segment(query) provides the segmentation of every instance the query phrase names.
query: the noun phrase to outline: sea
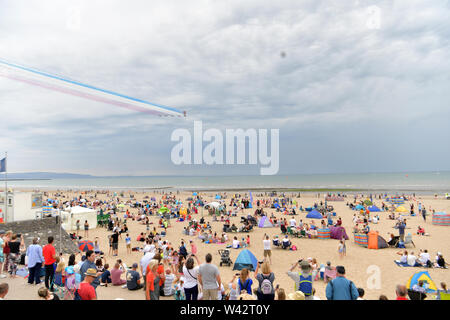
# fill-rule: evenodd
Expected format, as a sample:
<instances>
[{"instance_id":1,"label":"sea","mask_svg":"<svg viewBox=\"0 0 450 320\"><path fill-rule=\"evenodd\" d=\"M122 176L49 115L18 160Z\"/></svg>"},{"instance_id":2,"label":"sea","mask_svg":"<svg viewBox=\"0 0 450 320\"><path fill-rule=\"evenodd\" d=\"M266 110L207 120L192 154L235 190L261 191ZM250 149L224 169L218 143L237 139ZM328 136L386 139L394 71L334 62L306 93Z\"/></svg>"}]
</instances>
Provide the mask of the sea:
<instances>
[{"instance_id":1,"label":"sea","mask_svg":"<svg viewBox=\"0 0 450 320\"><path fill-rule=\"evenodd\" d=\"M400 173L369 173L347 174L306 174L263 176L179 176L129 177L104 177L40 180L8 181L8 187L19 189L48 190L130 190L142 191L158 189L182 191L187 190L193 191L260 190L270 190L293 189L304 192L312 192L329 190L345 192L355 191L408 193L427 194L444 194L450 192L450 171L442 172Z\"/></svg>"}]
</instances>

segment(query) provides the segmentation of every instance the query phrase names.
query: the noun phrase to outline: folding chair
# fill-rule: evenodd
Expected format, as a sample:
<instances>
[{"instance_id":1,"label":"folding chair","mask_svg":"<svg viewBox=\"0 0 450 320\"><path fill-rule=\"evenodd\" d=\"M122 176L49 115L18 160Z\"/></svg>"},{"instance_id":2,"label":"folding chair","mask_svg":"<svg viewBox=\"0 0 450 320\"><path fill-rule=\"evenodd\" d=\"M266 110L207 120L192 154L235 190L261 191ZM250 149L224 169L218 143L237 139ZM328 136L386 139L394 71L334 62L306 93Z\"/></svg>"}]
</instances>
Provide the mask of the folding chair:
<instances>
[{"instance_id":1,"label":"folding chair","mask_svg":"<svg viewBox=\"0 0 450 320\"><path fill-rule=\"evenodd\" d=\"M404 246L405 244L405 248L407 244L411 244L415 247L414 248L416 247L412 239L412 237L411 233L407 233L409 234L405 237Z\"/></svg>"}]
</instances>

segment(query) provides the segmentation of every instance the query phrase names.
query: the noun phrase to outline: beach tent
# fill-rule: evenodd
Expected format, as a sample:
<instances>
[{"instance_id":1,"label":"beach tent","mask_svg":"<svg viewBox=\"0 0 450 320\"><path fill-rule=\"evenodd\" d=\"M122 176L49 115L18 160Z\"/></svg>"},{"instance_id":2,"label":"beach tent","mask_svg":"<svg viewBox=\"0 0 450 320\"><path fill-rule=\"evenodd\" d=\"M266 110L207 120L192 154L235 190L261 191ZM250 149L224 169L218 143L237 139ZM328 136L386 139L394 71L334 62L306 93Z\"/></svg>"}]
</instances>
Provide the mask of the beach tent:
<instances>
[{"instance_id":1,"label":"beach tent","mask_svg":"<svg viewBox=\"0 0 450 320\"><path fill-rule=\"evenodd\" d=\"M280 205L278 203L274 203L274 208L280 208Z\"/></svg>"},{"instance_id":2,"label":"beach tent","mask_svg":"<svg viewBox=\"0 0 450 320\"><path fill-rule=\"evenodd\" d=\"M79 206L70 207L61 212L62 222L62 227L67 231L72 231L76 230L76 221L79 220L82 224L86 219L89 225L89 229L95 229L97 226L97 211L95 210Z\"/></svg>"},{"instance_id":3,"label":"beach tent","mask_svg":"<svg viewBox=\"0 0 450 320\"><path fill-rule=\"evenodd\" d=\"M426 288L426 292L428 293L432 293L437 291L437 288L435 284L427 271L420 271L422 272L418 272L411 276L406 285L407 289L410 289L421 280L424 281L424 287Z\"/></svg>"},{"instance_id":4,"label":"beach tent","mask_svg":"<svg viewBox=\"0 0 450 320\"><path fill-rule=\"evenodd\" d=\"M313 208L311 207L306 208L304 209L309 212L313 210Z\"/></svg>"},{"instance_id":5,"label":"beach tent","mask_svg":"<svg viewBox=\"0 0 450 320\"><path fill-rule=\"evenodd\" d=\"M323 218L322 214L318 211L314 209L315 210L310 211L306 216L306 218L315 219L323 219Z\"/></svg>"},{"instance_id":6,"label":"beach tent","mask_svg":"<svg viewBox=\"0 0 450 320\"><path fill-rule=\"evenodd\" d=\"M354 242L359 245L365 247L369 246L368 245L368 236L367 234L363 234L355 233L354 236Z\"/></svg>"},{"instance_id":7,"label":"beach tent","mask_svg":"<svg viewBox=\"0 0 450 320\"><path fill-rule=\"evenodd\" d=\"M408 212L408 211L405 207L401 206L400 206L396 208L395 212L399 212L401 213Z\"/></svg>"},{"instance_id":8,"label":"beach tent","mask_svg":"<svg viewBox=\"0 0 450 320\"><path fill-rule=\"evenodd\" d=\"M371 249L379 249L386 248L389 246L388 245L385 239L380 236L379 237L379 233L375 231L370 231L368 234L368 248Z\"/></svg>"},{"instance_id":9,"label":"beach tent","mask_svg":"<svg viewBox=\"0 0 450 320\"><path fill-rule=\"evenodd\" d=\"M359 204L359 206L358 204L355 208L355 210L365 210L365 207L364 206Z\"/></svg>"},{"instance_id":10,"label":"beach tent","mask_svg":"<svg viewBox=\"0 0 450 320\"><path fill-rule=\"evenodd\" d=\"M434 212L432 218L432 224L435 225L446 226L450 226L450 214L448 214L444 212Z\"/></svg>"},{"instance_id":11,"label":"beach tent","mask_svg":"<svg viewBox=\"0 0 450 320\"><path fill-rule=\"evenodd\" d=\"M344 237L345 240L348 240L349 238L344 227L338 227L330 226L330 238L340 240Z\"/></svg>"},{"instance_id":12,"label":"beach tent","mask_svg":"<svg viewBox=\"0 0 450 320\"><path fill-rule=\"evenodd\" d=\"M216 195L215 198L215 199L219 199L217 200L221 199L221 196L220 195Z\"/></svg>"},{"instance_id":13,"label":"beach tent","mask_svg":"<svg viewBox=\"0 0 450 320\"><path fill-rule=\"evenodd\" d=\"M381 212L381 210L375 205L371 205L373 206L368 207L368 210L371 212Z\"/></svg>"},{"instance_id":14,"label":"beach tent","mask_svg":"<svg viewBox=\"0 0 450 320\"><path fill-rule=\"evenodd\" d=\"M264 216L260 218L258 223L258 227L260 228L264 228L273 227L273 224L272 224L267 216Z\"/></svg>"},{"instance_id":15,"label":"beach tent","mask_svg":"<svg viewBox=\"0 0 450 320\"><path fill-rule=\"evenodd\" d=\"M372 201L371 201L367 199L366 201L365 199L364 203L363 201L364 205L368 206L373 205Z\"/></svg>"},{"instance_id":16,"label":"beach tent","mask_svg":"<svg viewBox=\"0 0 450 320\"><path fill-rule=\"evenodd\" d=\"M167 207L163 206L164 207L161 207L158 211L159 214L163 214L168 212L170 211Z\"/></svg>"},{"instance_id":17,"label":"beach tent","mask_svg":"<svg viewBox=\"0 0 450 320\"><path fill-rule=\"evenodd\" d=\"M234 270L242 270L243 268L247 268L248 270L253 271L256 269L258 261L257 259L251 251L247 249L243 250L243 252L242 250L236 259L233 269Z\"/></svg>"},{"instance_id":18,"label":"beach tent","mask_svg":"<svg viewBox=\"0 0 450 320\"><path fill-rule=\"evenodd\" d=\"M219 208L221 206L220 203L216 202L213 202L206 204L205 208L210 208L208 207L215 208Z\"/></svg>"},{"instance_id":19,"label":"beach tent","mask_svg":"<svg viewBox=\"0 0 450 320\"><path fill-rule=\"evenodd\" d=\"M329 228L322 228L324 229L320 229L316 230L318 231L318 238L321 239L330 239L331 235L331 232Z\"/></svg>"}]
</instances>

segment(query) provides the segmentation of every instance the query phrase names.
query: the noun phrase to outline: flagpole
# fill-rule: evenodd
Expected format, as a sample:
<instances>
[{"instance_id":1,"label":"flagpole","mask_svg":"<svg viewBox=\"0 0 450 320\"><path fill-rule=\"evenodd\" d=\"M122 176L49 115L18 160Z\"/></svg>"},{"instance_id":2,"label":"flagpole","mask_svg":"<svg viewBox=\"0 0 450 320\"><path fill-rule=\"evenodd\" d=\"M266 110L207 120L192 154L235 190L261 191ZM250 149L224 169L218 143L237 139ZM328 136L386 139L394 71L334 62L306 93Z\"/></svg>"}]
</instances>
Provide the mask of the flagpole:
<instances>
[{"instance_id":1,"label":"flagpole","mask_svg":"<svg viewBox=\"0 0 450 320\"><path fill-rule=\"evenodd\" d=\"M6 220L8 220L8 190L7 179L8 181L7 172L7 152L5 152L5 217L4 221L7 222L11 222Z\"/></svg>"}]
</instances>

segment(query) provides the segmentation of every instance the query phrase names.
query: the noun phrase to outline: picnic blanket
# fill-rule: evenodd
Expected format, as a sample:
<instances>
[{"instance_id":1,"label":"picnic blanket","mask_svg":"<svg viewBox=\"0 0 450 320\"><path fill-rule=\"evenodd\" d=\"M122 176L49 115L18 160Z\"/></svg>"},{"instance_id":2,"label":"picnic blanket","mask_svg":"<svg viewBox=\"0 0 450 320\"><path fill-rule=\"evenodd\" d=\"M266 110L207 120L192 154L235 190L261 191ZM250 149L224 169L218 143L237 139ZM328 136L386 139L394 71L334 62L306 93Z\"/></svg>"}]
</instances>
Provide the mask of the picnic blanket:
<instances>
[{"instance_id":1,"label":"picnic blanket","mask_svg":"<svg viewBox=\"0 0 450 320\"><path fill-rule=\"evenodd\" d=\"M416 265L415 266L411 266L406 263L402 263L396 260L393 261L400 267L424 267L422 266L416 262Z\"/></svg>"}]
</instances>

